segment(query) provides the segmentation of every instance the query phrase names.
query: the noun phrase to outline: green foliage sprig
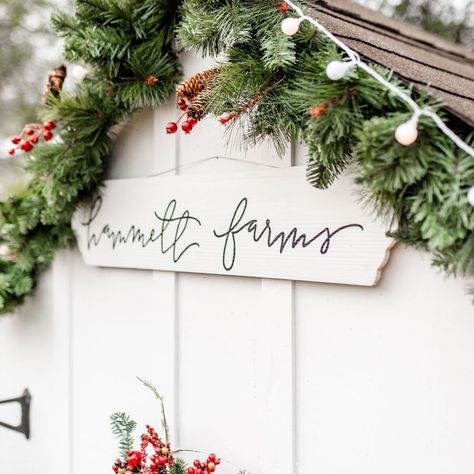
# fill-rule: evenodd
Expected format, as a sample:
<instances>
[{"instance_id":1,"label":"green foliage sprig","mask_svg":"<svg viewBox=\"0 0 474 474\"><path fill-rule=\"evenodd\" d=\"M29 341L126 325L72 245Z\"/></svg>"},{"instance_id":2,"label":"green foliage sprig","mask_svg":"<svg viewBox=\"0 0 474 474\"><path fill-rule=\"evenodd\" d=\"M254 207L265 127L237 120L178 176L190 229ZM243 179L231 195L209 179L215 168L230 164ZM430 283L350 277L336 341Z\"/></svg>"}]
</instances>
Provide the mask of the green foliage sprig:
<instances>
[{"instance_id":1,"label":"green foliage sprig","mask_svg":"<svg viewBox=\"0 0 474 474\"><path fill-rule=\"evenodd\" d=\"M131 419L128 415L122 412L115 412L111 417L111 429L112 433L116 436L119 442L119 451L120 457L125 459L127 457L127 453L133 449L134 441L133 434L137 425L135 421Z\"/></svg>"},{"instance_id":2,"label":"green foliage sprig","mask_svg":"<svg viewBox=\"0 0 474 474\"><path fill-rule=\"evenodd\" d=\"M392 233L405 243L432 250L434 263L454 274L474 274L474 211L467 201L466 192L474 183L474 161L440 133L429 119L420 120L420 137L414 145L405 148L393 139L394 128L408 119L410 113L405 104L385 90L363 71L354 69L341 81L330 81L324 72L327 62L342 58L335 46L304 21L295 37L287 37L281 31L282 12L274 0L77 0L75 15L57 13L52 20L56 30L65 40L66 59L88 65L89 73L73 94L64 93L49 99L43 118L56 121L60 138L56 143L39 145L26 166L32 178L26 189L0 204L0 238L9 255L0 258L0 313L11 312L32 291L42 270L53 258L56 251L74 243L70 220L79 203L97 192L103 180L111 149L114 126L128 118L135 109L145 106L157 106L170 96L181 74L174 47L175 40L180 47L207 55L220 55L219 69L206 90L206 114L234 113L235 119L228 123L230 134L234 128L248 145L270 139L281 153L292 140L304 141L308 149L307 167L309 181L316 187L327 188L351 162L357 164L357 180L367 201L392 222ZM420 105L427 105L439 112L441 105L404 87ZM457 133L467 137L469 131L449 116L445 116ZM387 69L378 68L379 73L391 81L397 81Z\"/></svg>"},{"instance_id":3,"label":"green foliage sprig","mask_svg":"<svg viewBox=\"0 0 474 474\"><path fill-rule=\"evenodd\" d=\"M165 439L168 443L170 440L169 426L167 421L166 412L164 404L164 400L163 396L159 393L158 389L150 382L144 379L137 377L139 381L153 393L156 399L160 402L161 412L161 421L162 427L165 432Z\"/></svg>"}]
</instances>

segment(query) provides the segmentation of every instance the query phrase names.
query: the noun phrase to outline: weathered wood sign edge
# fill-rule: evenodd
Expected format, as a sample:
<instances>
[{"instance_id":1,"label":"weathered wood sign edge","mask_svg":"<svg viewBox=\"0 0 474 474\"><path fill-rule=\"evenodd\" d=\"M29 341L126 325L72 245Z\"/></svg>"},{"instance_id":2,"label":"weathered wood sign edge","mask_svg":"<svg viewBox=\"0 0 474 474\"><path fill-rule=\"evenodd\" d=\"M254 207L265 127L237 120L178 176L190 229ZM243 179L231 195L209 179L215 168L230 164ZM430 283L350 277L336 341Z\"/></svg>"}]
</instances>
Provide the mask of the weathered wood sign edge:
<instances>
[{"instance_id":1,"label":"weathered wood sign edge","mask_svg":"<svg viewBox=\"0 0 474 474\"><path fill-rule=\"evenodd\" d=\"M106 181L104 194L93 205L80 208L72 220L84 261L87 265L268 278L372 286L377 284L388 261L394 240L386 236L386 226L361 206L347 182L341 180L328 190L316 190L306 182L304 166L278 169L260 169L245 173L226 175L220 174L167 176Z\"/></svg>"}]
</instances>

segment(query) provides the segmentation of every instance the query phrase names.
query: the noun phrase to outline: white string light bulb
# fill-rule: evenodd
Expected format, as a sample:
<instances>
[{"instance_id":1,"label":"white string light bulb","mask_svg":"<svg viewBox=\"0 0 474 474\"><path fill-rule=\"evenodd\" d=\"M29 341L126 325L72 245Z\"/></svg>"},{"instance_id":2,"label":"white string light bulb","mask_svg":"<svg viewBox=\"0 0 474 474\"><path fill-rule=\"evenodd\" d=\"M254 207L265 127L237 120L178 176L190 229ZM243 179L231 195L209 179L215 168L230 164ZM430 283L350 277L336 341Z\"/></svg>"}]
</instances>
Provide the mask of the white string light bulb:
<instances>
[{"instance_id":1,"label":"white string light bulb","mask_svg":"<svg viewBox=\"0 0 474 474\"><path fill-rule=\"evenodd\" d=\"M303 18L286 17L282 22L281 25L281 29L284 34L290 36L292 36L298 32L300 25L303 20Z\"/></svg>"},{"instance_id":2,"label":"white string light bulb","mask_svg":"<svg viewBox=\"0 0 474 474\"><path fill-rule=\"evenodd\" d=\"M341 79L345 76L349 69L350 69L356 65L351 61L338 61L336 60L329 63L326 68L326 74L328 78L334 81L337 81Z\"/></svg>"},{"instance_id":3,"label":"white string light bulb","mask_svg":"<svg viewBox=\"0 0 474 474\"><path fill-rule=\"evenodd\" d=\"M89 71L85 68L79 65L75 65L72 71L73 78L74 77L77 81L81 81L85 78Z\"/></svg>"},{"instance_id":4,"label":"white string light bulb","mask_svg":"<svg viewBox=\"0 0 474 474\"><path fill-rule=\"evenodd\" d=\"M467 194L467 199L470 205L474 207L474 186L470 188Z\"/></svg>"},{"instance_id":5,"label":"white string light bulb","mask_svg":"<svg viewBox=\"0 0 474 474\"><path fill-rule=\"evenodd\" d=\"M415 113L408 121L401 124L396 128L395 133L395 138L397 142L404 146L409 146L413 144L417 140L418 136L418 131L417 127L418 123L419 113Z\"/></svg>"}]
</instances>

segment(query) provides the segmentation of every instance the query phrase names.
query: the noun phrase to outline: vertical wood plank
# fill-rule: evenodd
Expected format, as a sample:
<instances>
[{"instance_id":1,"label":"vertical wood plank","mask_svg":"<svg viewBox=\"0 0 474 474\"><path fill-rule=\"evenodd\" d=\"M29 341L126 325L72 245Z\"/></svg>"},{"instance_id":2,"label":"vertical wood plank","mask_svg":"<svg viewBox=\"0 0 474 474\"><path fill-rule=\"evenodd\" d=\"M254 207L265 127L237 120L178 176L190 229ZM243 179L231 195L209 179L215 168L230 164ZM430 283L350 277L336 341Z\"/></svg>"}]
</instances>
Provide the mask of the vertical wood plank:
<instances>
[{"instance_id":1,"label":"vertical wood plank","mask_svg":"<svg viewBox=\"0 0 474 474\"><path fill-rule=\"evenodd\" d=\"M179 318L177 301L178 283L178 274L174 272L153 271L153 312L160 321L160 331L168 336L160 339L161 354L169 354L166 363L160 366L159 389L165 397L165 404L170 431L171 441L174 446L179 446L178 392L179 388L179 363L178 359L179 349ZM154 112L153 174L158 173L176 168L179 164L179 134L171 137L164 134L164 124L172 120L176 112L174 103L170 102L165 106Z\"/></svg>"},{"instance_id":2,"label":"vertical wood plank","mask_svg":"<svg viewBox=\"0 0 474 474\"><path fill-rule=\"evenodd\" d=\"M53 264L52 290L53 294L53 375L54 411L51 415L51 420L54 425L54 432L60 434L56 441L62 444L56 447L55 461L52 466L53 472L57 474L72 474L74 464L73 433L72 400L73 395L72 384L73 380L72 367L72 345L73 341L72 332L72 310L71 306L72 270L72 255L70 251L63 251L56 258Z\"/></svg>"},{"instance_id":3,"label":"vertical wood plank","mask_svg":"<svg viewBox=\"0 0 474 474\"><path fill-rule=\"evenodd\" d=\"M0 453L2 460L0 472L20 474L34 472L38 467L50 464L51 454L48 448L51 439L57 437L54 423L55 405L59 398L55 393L54 352L54 320L52 271L48 269L43 275L35 292L15 314L0 317L0 400L20 395L24 388L29 388L33 398L30 417L31 429L31 437L28 441L20 434L0 427ZM2 421L18 424L21 416L18 404L2 405L0 416ZM67 440L61 437L56 440L57 449L62 450ZM61 461L68 458L57 456ZM52 473L60 472L51 468Z\"/></svg>"},{"instance_id":4,"label":"vertical wood plank","mask_svg":"<svg viewBox=\"0 0 474 474\"><path fill-rule=\"evenodd\" d=\"M262 337L262 341L257 359L257 388L258 398L261 404L261 452L262 472L270 472L278 474L286 474L295 472L295 399L294 392L295 382L294 335L293 282L265 279L262 283L262 315L259 330Z\"/></svg>"},{"instance_id":5,"label":"vertical wood plank","mask_svg":"<svg viewBox=\"0 0 474 474\"><path fill-rule=\"evenodd\" d=\"M153 273L134 270L112 270L85 266L79 254L72 254L73 275L71 303L72 312L73 388L72 407L74 452L72 462L74 474L78 473L84 466L92 466L98 471L110 470L110 462L117 454L117 440L110 431L109 418L113 412L124 410L138 422L137 435L142 432L145 424L149 423L159 428L159 409L153 396L134 377L139 376L151 381L161 390L161 368L168 365L168 353L163 353L160 343L162 326L154 311ZM113 179L152 175L154 163L154 111L145 109L134 115L132 122L119 132L114 144L112 164L108 175ZM138 352L132 347L139 347Z\"/></svg>"},{"instance_id":6,"label":"vertical wood plank","mask_svg":"<svg viewBox=\"0 0 474 474\"><path fill-rule=\"evenodd\" d=\"M257 381L260 388L259 399L262 404L261 412L262 416L261 424L262 428L261 451L263 472L272 472L277 474L292 473L296 472L296 447L295 362L295 352L294 285L292 281L262 279L262 314L260 331L262 335L268 335L267 344L263 344L258 359ZM292 143L289 151L281 162L281 167L294 166L295 148ZM286 448L282 456L281 451L282 446Z\"/></svg>"}]
</instances>

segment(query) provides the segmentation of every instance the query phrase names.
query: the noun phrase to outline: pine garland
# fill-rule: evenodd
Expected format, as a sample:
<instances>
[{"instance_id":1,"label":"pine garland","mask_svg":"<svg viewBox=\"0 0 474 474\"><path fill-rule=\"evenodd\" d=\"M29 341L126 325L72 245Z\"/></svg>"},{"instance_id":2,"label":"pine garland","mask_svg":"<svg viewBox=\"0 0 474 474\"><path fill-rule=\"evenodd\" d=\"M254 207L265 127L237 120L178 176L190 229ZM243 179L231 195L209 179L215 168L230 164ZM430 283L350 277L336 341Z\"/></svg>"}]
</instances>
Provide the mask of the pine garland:
<instances>
[{"instance_id":1,"label":"pine garland","mask_svg":"<svg viewBox=\"0 0 474 474\"><path fill-rule=\"evenodd\" d=\"M433 263L450 273L460 275L474 275L474 211L467 201L467 192L474 183L474 160L440 133L431 120L422 118L419 125L420 135L416 143L406 148L394 140L394 129L410 118L410 112L404 104L363 71L352 69L342 81L328 80L325 70L330 61L343 59L335 46L304 21L294 37L285 36L279 29L283 16L291 13L281 9L273 2L262 0L243 0L230 3L207 0L183 0L182 19L176 33L182 47L201 54L223 54L226 59L218 63L219 71L206 93L211 98L206 107L206 113L231 118L222 120L232 132L234 128L250 146L260 141L271 139L281 153L293 139L302 141L308 146L307 178L317 188L328 188L350 163L358 163L356 180L366 201L393 224L391 234L407 244L430 250L434 254ZM469 142L474 144L474 137L465 126L444 113L444 118L454 130ZM404 88L421 105L427 105L440 114L441 104L404 86ZM399 87L403 87L385 68L376 67L379 73ZM242 109L241 104L258 95L258 106Z\"/></svg>"},{"instance_id":2,"label":"pine garland","mask_svg":"<svg viewBox=\"0 0 474 474\"><path fill-rule=\"evenodd\" d=\"M192 99L190 115L199 120L206 114L218 117L230 131L236 130L249 146L270 139L281 153L292 140L304 141L308 148L308 180L317 188L326 188L352 163L357 163L357 181L366 200L393 223L392 234L407 244L429 249L433 254L433 263L454 274L474 275L474 212L465 195L474 182L474 160L458 149L425 117L419 123L420 135L415 145L404 147L393 140L394 129L409 118L410 112L402 102L390 94L362 70L352 69L342 81L329 81L324 71L329 61L343 58L333 44L322 38L306 21L294 37L285 36L280 30L281 20L292 12L272 0L77 0L75 14L56 13L52 20L55 28L65 40L66 60L86 64L89 72L73 94L58 91L53 84L65 77L53 77L42 118L55 121L60 140L36 146L26 168L32 177L27 187L0 204L0 242L6 250L0 258L0 313L7 313L15 309L34 288L41 272L52 259L57 250L72 245L74 241L70 220L78 205L97 193L103 180L112 144L112 127L129 118L132 112L143 106L157 106L174 93L182 72L173 45L205 55L220 56L215 69L200 74L178 87L178 96ZM414 99L439 111L442 105L405 87ZM445 113L445 118L456 132L472 142L467 129ZM378 67L379 72L392 82L398 82L389 71Z\"/></svg>"},{"instance_id":3,"label":"pine garland","mask_svg":"<svg viewBox=\"0 0 474 474\"><path fill-rule=\"evenodd\" d=\"M57 13L53 18L53 24L65 41L66 59L73 62L85 62L91 71L72 95L54 89L48 94L42 118L56 121L60 138L56 143L38 145L34 151L34 159L28 160L27 169L32 178L27 188L0 204L0 237L8 250L0 262L0 313L8 313L15 309L34 288L40 273L53 258L56 251L75 243L70 224L71 218L78 205L98 191L111 150L112 137L111 128L129 117L135 109L145 106L157 106L172 94L182 72L172 46L177 3L166 0L77 0L75 15Z\"/></svg>"}]
</instances>

